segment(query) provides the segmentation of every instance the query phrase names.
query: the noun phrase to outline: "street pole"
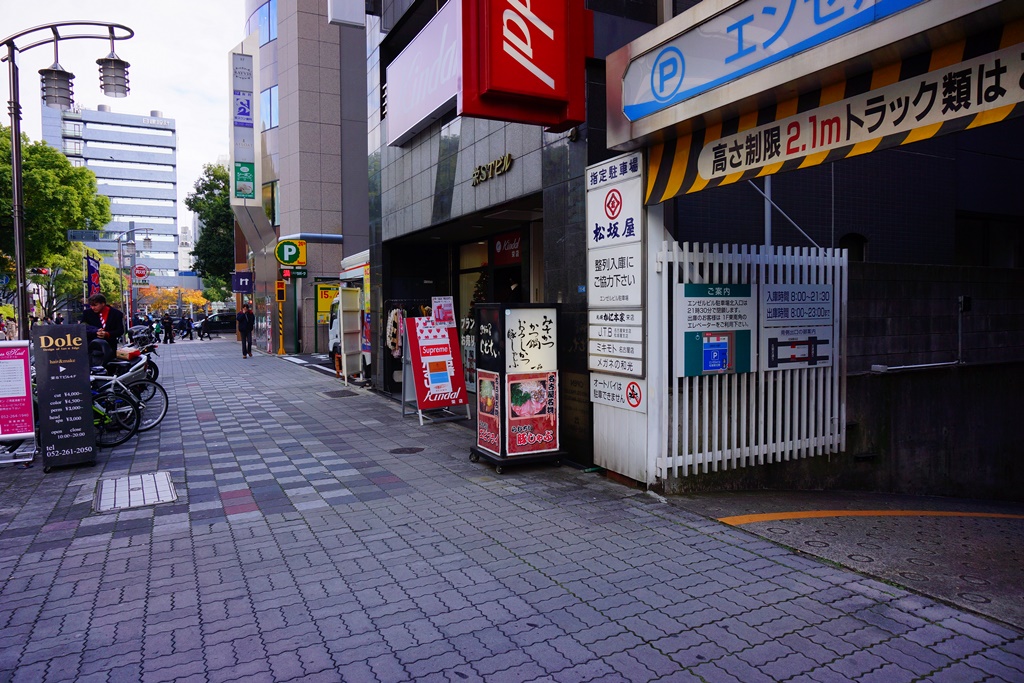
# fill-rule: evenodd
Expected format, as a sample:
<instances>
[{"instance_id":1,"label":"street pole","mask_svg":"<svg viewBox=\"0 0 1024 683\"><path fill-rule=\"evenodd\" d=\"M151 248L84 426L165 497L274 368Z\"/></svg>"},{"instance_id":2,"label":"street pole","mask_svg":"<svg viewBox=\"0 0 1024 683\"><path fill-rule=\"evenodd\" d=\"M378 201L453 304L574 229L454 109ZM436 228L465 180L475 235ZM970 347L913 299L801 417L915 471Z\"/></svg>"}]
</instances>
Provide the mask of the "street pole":
<instances>
[{"instance_id":1,"label":"street pole","mask_svg":"<svg viewBox=\"0 0 1024 683\"><path fill-rule=\"evenodd\" d=\"M52 67L39 71L43 78L43 98L48 106L70 107L72 103L72 74L63 70L57 60L57 48L60 41L66 38L84 39L89 38L110 40L111 51L107 57L96 61L100 66L101 88L107 96L124 97L128 92L127 63L116 56L113 49L114 41L131 38L135 33L125 25L86 21L52 23L25 30L0 40L7 48L6 58L8 62L10 95L9 104L12 144L11 156L12 170L12 218L16 287L16 312L19 340L29 340L27 281L26 274L24 202L23 189L21 137L21 111L19 89L19 71L16 61L16 53L52 43L54 51L54 62ZM78 33L84 26L92 31L101 26L107 34ZM19 48L15 42L22 38L33 39L40 38ZM72 30L72 34L60 35L63 28Z\"/></svg>"},{"instance_id":2,"label":"street pole","mask_svg":"<svg viewBox=\"0 0 1024 683\"><path fill-rule=\"evenodd\" d=\"M131 250L130 259L129 288L128 309L125 313L129 321L130 327L135 298L135 290L134 286L137 246ZM129 237L132 243L135 244L135 221L129 221Z\"/></svg>"},{"instance_id":3,"label":"street pole","mask_svg":"<svg viewBox=\"0 0 1024 683\"><path fill-rule=\"evenodd\" d=\"M16 289L16 311L18 336L20 340L29 340L27 281L26 276L25 238L21 143L21 110L19 94L19 72L15 57L15 42L11 40L6 43L9 68L10 91L9 110L11 121L12 151L12 223L14 238Z\"/></svg>"}]
</instances>

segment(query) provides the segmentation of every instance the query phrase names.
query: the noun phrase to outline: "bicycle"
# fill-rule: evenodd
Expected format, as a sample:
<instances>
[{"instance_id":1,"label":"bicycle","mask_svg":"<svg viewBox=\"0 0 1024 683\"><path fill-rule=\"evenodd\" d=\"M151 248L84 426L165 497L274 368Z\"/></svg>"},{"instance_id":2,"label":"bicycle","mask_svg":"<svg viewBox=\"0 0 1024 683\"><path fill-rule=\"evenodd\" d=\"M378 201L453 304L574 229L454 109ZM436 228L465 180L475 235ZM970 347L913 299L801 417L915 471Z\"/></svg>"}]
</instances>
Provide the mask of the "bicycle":
<instances>
[{"instance_id":1,"label":"bicycle","mask_svg":"<svg viewBox=\"0 0 1024 683\"><path fill-rule=\"evenodd\" d=\"M100 375L90 375L90 382L96 392L126 395L137 403L140 411L139 432L145 432L157 426L165 417L169 406L169 399L166 391L159 383L147 377L147 358L144 353L135 364L122 374ZM114 361L111 365L117 365L119 361Z\"/></svg>"}]
</instances>

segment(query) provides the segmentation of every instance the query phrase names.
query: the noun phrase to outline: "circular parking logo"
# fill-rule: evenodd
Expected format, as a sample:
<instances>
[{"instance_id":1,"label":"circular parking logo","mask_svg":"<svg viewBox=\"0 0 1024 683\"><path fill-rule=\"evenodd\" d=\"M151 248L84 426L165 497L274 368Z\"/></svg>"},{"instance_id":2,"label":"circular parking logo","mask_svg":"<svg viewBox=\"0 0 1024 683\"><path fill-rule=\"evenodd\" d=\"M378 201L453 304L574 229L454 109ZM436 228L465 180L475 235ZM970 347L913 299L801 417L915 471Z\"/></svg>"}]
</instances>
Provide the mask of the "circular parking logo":
<instances>
[{"instance_id":1,"label":"circular parking logo","mask_svg":"<svg viewBox=\"0 0 1024 683\"><path fill-rule=\"evenodd\" d=\"M653 97L660 102L665 102L671 99L678 91L682 84L685 71L685 61L681 52L678 48L669 46L662 50L656 57L651 71L650 84Z\"/></svg>"}]
</instances>

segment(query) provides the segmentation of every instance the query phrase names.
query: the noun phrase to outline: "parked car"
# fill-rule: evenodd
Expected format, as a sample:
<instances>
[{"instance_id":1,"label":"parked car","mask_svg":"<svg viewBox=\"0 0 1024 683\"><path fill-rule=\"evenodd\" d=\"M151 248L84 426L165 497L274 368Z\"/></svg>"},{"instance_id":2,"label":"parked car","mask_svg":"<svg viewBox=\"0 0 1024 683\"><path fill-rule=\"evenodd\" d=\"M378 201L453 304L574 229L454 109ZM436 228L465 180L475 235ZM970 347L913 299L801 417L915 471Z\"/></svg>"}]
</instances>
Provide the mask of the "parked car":
<instances>
[{"instance_id":1,"label":"parked car","mask_svg":"<svg viewBox=\"0 0 1024 683\"><path fill-rule=\"evenodd\" d=\"M213 314L208 317L207 325L206 329L211 332L236 332L236 312L224 312Z\"/></svg>"}]
</instances>

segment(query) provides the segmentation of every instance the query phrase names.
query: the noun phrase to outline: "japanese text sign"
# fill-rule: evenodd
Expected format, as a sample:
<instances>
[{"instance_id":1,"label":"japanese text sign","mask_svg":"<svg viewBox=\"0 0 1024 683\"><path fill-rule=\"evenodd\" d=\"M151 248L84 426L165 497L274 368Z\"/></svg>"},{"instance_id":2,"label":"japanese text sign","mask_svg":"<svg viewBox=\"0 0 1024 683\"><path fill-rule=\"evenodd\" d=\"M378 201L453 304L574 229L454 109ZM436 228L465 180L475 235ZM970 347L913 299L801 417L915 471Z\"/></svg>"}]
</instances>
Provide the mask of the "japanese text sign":
<instances>
[{"instance_id":1,"label":"japanese text sign","mask_svg":"<svg viewBox=\"0 0 1024 683\"><path fill-rule=\"evenodd\" d=\"M589 377L590 381L590 398L592 402L619 408L643 413L647 413L646 402L646 379L633 379L596 373L591 373Z\"/></svg>"},{"instance_id":2,"label":"japanese text sign","mask_svg":"<svg viewBox=\"0 0 1024 683\"><path fill-rule=\"evenodd\" d=\"M540 371L557 371L557 313L555 308L510 308L505 310L505 359L507 372Z\"/></svg>"},{"instance_id":3,"label":"japanese text sign","mask_svg":"<svg viewBox=\"0 0 1024 683\"><path fill-rule=\"evenodd\" d=\"M643 255L642 243L635 242L613 247L588 250L588 305L592 308L612 308L641 306L643 300L642 277Z\"/></svg>"},{"instance_id":4,"label":"japanese text sign","mask_svg":"<svg viewBox=\"0 0 1024 683\"><path fill-rule=\"evenodd\" d=\"M631 121L636 121L748 74L884 19L925 0L749 0L736 5L631 61L625 73L622 96L623 114Z\"/></svg>"},{"instance_id":5,"label":"japanese text sign","mask_svg":"<svg viewBox=\"0 0 1024 683\"><path fill-rule=\"evenodd\" d=\"M865 151L871 151L885 138L937 126L946 121L997 109L1024 101L1024 61L1021 44L1013 47L937 70L732 135L713 140L705 144L698 157L698 171L701 178L710 179L733 174L854 145L862 145Z\"/></svg>"}]
</instances>

